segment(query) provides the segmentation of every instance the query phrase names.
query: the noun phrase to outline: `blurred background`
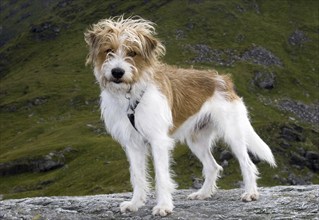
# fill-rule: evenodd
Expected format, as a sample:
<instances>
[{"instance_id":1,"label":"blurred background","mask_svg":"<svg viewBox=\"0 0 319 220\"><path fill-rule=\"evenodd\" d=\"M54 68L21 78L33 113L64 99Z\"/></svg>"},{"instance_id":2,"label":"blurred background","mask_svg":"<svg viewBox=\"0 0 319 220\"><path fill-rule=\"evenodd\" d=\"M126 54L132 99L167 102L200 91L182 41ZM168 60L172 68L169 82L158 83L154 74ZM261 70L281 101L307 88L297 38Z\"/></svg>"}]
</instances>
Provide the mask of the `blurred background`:
<instances>
[{"instance_id":1,"label":"blurred background","mask_svg":"<svg viewBox=\"0 0 319 220\"><path fill-rule=\"evenodd\" d=\"M271 168L265 163L253 158L261 173L261 177L258 181L259 186L319 184L319 156L319 89L319 20L318 16L319 2L315 0L149 0L141 1L135 0L2 0L0 4L0 127L0 199L36 196L103 194L118 192L131 191L128 163L121 147L106 134L99 112L99 87L96 83L90 67L85 67L87 48L82 34L90 24L95 23L100 19L118 15L139 15L156 23L158 35L168 49L163 61L176 66L206 69L213 68L222 73L231 73L239 93L247 104L253 126L273 151L278 165L277 169ZM172 166L180 189L198 188L202 185L201 165L185 146L177 144L174 154L175 162ZM224 189L241 187L242 180L238 163L224 143L219 142L213 151L216 160L225 168L218 185Z\"/></svg>"}]
</instances>

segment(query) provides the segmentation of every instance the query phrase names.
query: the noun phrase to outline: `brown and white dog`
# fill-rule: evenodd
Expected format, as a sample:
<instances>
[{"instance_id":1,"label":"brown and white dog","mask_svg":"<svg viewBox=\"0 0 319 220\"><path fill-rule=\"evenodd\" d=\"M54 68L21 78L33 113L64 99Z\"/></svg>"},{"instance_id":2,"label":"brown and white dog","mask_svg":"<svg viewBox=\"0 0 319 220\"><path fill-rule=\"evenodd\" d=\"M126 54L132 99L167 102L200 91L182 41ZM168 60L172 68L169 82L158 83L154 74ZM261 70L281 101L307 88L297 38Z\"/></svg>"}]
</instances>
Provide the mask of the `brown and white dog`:
<instances>
[{"instance_id":1,"label":"brown and white dog","mask_svg":"<svg viewBox=\"0 0 319 220\"><path fill-rule=\"evenodd\" d=\"M85 34L85 40L89 47L89 52L86 63L93 65L95 77L101 87L101 114L107 130L123 147L130 163L131 182L133 187L133 196L131 201L123 202L120 206L121 211L136 211L145 203L149 187L147 168L148 151L152 153L155 171L157 204L153 209L153 214L164 216L172 212L173 208L172 193L176 187L170 172L170 155L176 141L186 142L189 147L202 163L205 182L200 190L189 195L189 199L204 199L212 196L216 189L216 182L222 169L216 162L211 153L211 149L216 141L221 138L228 144L239 162L246 190L242 196L243 201L257 200L259 195L257 189L256 179L258 174L257 168L248 156L248 151L271 165L276 166L271 150L255 132L249 121L246 108L241 98L237 96L229 75L219 75L215 70L209 71L177 68L161 63L159 59L165 54L165 47L155 36L154 24L139 17L131 17L126 19L121 16L113 18L101 20L89 28Z\"/></svg>"}]
</instances>

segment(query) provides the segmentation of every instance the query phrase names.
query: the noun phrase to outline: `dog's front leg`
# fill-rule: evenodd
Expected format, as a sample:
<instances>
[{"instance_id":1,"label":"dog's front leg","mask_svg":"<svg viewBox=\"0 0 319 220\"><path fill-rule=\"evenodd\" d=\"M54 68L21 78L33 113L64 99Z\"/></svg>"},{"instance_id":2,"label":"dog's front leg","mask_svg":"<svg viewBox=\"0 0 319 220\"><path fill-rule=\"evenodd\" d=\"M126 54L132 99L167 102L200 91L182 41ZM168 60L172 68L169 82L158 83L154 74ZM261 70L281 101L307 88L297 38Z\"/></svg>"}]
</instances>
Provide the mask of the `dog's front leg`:
<instances>
[{"instance_id":1,"label":"dog's front leg","mask_svg":"<svg viewBox=\"0 0 319 220\"><path fill-rule=\"evenodd\" d=\"M176 185L171 178L169 169L170 163L170 152L173 147L173 141L168 137L165 139L158 140L151 143L152 147L152 151L155 171L156 186L157 204L153 209L153 216L158 214L162 216L166 216L166 215L171 213L174 208L172 198L172 193L176 187Z\"/></svg>"},{"instance_id":2,"label":"dog's front leg","mask_svg":"<svg viewBox=\"0 0 319 220\"><path fill-rule=\"evenodd\" d=\"M121 203L120 208L121 212L130 211L136 211L142 206L143 206L146 200L147 194L149 190L149 184L147 180L146 172L147 156L146 158L147 151L146 147L144 143L140 143L138 146L133 144L129 146L125 147L126 154L130 164L130 174L131 182L133 189L133 196L131 201L126 201Z\"/></svg>"}]
</instances>

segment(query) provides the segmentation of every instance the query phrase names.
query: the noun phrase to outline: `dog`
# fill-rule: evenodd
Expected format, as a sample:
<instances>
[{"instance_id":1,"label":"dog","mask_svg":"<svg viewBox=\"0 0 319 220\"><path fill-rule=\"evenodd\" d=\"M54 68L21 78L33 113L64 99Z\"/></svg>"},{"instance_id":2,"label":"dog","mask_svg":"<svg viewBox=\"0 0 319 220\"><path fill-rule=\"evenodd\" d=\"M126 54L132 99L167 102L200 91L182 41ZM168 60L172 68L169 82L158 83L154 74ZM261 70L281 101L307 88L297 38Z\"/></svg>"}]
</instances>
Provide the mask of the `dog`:
<instances>
[{"instance_id":1,"label":"dog","mask_svg":"<svg viewBox=\"0 0 319 220\"><path fill-rule=\"evenodd\" d=\"M249 157L248 151L275 168L276 164L270 149L256 133L250 123L247 111L242 99L236 94L230 75L219 75L217 71L211 70L182 69L162 63L159 59L166 54L165 48L161 41L156 37L155 24L138 16L126 18L120 16L102 20L88 28L84 34L84 38L89 48L86 64L92 64L95 77L101 89L100 101L101 116L104 121L106 129L122 146L130 164L130 178L133 190L132 200L121 203L120 208L121 212L130 211L137 211L146 201L150 186L147 170L147 163L149 152L153 158L155 174L157 204L152 211L153 215L165 216L171 213L174 207L172 198L172 194L177 187L170 172L171 155L175 142L179 141L188 145L190 149L203 164L203 175L205 179L202 188L188 196L189 199L205 199L211 197L217 189L216 183L222 169L211 154L211 150L215 142L219 139L223 139L229 146L239 162L243 178L245 191L241 198L245 202L257 200L259 196L256 181L258 174L257 168Z\"/></svg>"}]
</instances>

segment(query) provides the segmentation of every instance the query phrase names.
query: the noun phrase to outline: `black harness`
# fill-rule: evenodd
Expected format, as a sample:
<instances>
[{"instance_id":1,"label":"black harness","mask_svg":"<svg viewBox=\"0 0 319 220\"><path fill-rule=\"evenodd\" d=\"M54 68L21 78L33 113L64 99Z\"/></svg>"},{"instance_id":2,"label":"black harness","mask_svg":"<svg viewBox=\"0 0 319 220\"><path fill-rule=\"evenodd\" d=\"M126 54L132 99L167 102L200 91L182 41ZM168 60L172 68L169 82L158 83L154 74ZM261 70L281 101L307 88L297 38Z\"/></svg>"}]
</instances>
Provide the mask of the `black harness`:
<instances>
[{"instance_id":1,"label":"black harness","mask_svg":"<svg viewBox=\"0 0 319 220\"><path fill-rule=\"evenodd\" d=\"M139 100L138 98L135 102L131 103L131 87L128 92L127 92L125 96L129 101L129 105L127 111L127 116L131 124L134 128L137 132L138 131L135 125L135 110L139 104L145 92L145 90L142 91L140 95Z\"/></svg>"},{"instance_id":2,"label":"black harness","mask_svg":"<svg viewBox=\"0 0 319 220\"><path fill-rule=\"evenodd\" d=\"M131 123L131 124L135 129L136 130L137 130L135 124L135 110L139 103L139 101L136 101L133 105L129 104L129 107L127 112L127 116L129 120Z\"/></svg>"}]
</instances>

